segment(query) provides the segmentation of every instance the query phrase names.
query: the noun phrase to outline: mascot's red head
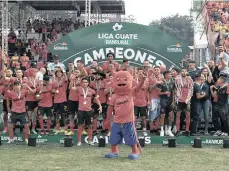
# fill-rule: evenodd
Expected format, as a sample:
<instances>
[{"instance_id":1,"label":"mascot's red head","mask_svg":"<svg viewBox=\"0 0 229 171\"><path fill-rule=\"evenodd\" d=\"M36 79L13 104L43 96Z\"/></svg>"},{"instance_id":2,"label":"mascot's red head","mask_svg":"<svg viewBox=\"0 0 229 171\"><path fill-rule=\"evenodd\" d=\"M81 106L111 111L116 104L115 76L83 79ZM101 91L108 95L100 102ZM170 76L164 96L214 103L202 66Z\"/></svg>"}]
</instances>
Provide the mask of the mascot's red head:
<instances>
[{"instance_id":1,"label":"mascot's red head","mask_svg":"<svg viewBox=\"0 0 229 171\"><path fill-rule=\"evenodd\" d=\"M114 90L116 94L121 95L128 94L132 88L133 77L132 76L128 71L120 71L116 73L113 79L113 84Z\"/></svg>"}]
</instances>

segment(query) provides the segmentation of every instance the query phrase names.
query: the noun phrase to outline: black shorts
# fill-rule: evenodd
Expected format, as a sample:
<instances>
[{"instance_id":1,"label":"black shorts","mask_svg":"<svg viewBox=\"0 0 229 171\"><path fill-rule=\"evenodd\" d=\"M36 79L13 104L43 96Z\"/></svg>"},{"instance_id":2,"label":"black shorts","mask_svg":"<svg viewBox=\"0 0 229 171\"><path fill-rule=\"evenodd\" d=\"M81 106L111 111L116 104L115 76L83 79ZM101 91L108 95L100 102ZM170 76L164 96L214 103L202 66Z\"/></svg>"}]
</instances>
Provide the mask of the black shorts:
<instances>
[{"instance_id":1,"label":"black shorts","mask_svg":"<svg viewBox=\"0 0 229 171\"><path fill-rule=\"evenodd\" d=\"M52 107L42 107L38 106L38 110L40 115L44 116L46 114L47 117L52 117Z\"/></svg>"},{"instance_id":2,"label":"black shorts","mask_svg":"<svg viewBox=\"0 0 229 171\"><path fill-rule=\"evenodd\" d=\"M160 104L161 104L160 114L168 114L173 110L172 105L172 101L170 100L165 99L161 98Z\"/></svg>"},{"instance_id":3,"label":"black shorts","mask_svg":"<svg viewBox=\"0 0 229 171\"><path fill-rule=\"evenodd\" d=\"M68 112L71 114L76 114L74 113L78 112L78 105L79 105L78 101L76 101L68 100Z\"/></svg>"},{"instance_id":4,"label":"black shorts","mask_svg":"<svg viewBox=\"0 0 229 171\"><path fill-rule=\"evenodd\" d=\"M54 116L56 120L65 119L66 119L67 115L66 117L67 112L66 108L67 109L66 103L65 102L63 103L54 103L53 108Z\"/></svg>"},{"instance_id":5,"label":"black shorts","mask_svg":"<svg viewBox=\"0 0 229 171\"><path fill-rule=\"evenodd\" d=\"M134 106L134 112L135 116L139 117L140 115L140 117L145 116L147 116L147 106L142 107Z\"/></svg>"},{"instance_id":6,"label":"black shorts","mask_svg":"<svg viewBox=\"0 0 229 171\"><path fill-rule=\"evenodd\" d=\"M80 111L79 109L78 114L78 125L83 125L85 123L86 126L91 126L93 122L93 112L91 111Z\"/></svg>"},{"instance_id":7,"label":"black shorts","mask_svg":"<svg viewBox=\"0 0 229 171\"><path fill-rule=\"evenodd\" d=\"M190 104L187 104L183 102L178 102L177 108L177 112L190 112Z\"/></svg>"},{"instance_id":8,"label":"black shorts","mask_svg":"<svg viewBox=\"0 0 229 171\"><path fill-rule=\"evenodd\" d=\"M11 124L15 124L19 121L22 125L26 125L24 124L28 123L28 121L27 117L26 112L20 113L12 112L10 117L9 120L10 125Z\"/></svg>"},{"instance_id":9,"label":"black shorts","mask_svg":"<svg viewBox=\"0 0 229 171\"><path fill-rule=\"evenodd\" d=\"M7 100L5 99L3 99L3 112L4 112L8 113L7 104ZM10 109L12 106L12 102L13 101L9 100L10 104Z\"/></svg>"},{"instance_id":10,"label":"black shorts","mask_svg":"<svg viewBox=\"0 0 229 171\"><path fill-rule=\"evenodd\" d=\"M34 109L38 107L38 101L26 101L27 111L33 111Z\"/></svg>"}]
</instances>

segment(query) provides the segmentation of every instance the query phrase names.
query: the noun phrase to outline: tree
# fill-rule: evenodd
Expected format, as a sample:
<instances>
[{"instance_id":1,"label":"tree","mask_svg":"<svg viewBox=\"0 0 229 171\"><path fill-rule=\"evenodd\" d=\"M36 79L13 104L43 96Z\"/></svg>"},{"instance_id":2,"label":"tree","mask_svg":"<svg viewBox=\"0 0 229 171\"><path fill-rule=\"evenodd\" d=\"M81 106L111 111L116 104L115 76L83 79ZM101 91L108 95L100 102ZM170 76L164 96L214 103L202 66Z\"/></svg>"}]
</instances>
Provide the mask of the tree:
<instances>
[{"instance_id":1,"label":"tree","mask_svg":"<svg viewBox=\"0 0 229 171\"><path fill-rule=\"evenodd\" d=\"M148 25L151 26L155 26L164 31L168 34L175 37L180 40L184 42L186 42L190 45L193 45L194 37L194 35L192 25L192 20L190 16L181 16L178 14L177 14L173 16L163 17L159 20L153 21Z\"/></svg>"}]
</instances>

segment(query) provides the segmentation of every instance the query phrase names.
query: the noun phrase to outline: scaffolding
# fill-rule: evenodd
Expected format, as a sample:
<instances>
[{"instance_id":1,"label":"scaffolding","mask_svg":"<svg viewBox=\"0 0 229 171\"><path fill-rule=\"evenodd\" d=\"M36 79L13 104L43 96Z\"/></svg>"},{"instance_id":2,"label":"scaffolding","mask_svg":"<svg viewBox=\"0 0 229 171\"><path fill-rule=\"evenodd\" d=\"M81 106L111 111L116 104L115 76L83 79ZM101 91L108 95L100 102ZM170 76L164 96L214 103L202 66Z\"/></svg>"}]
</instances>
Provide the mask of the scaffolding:
<instances>
[{"instance_id":1,"label":"scaffolding","mask_svg":"<svg viewBox=\"0 0 229 171\"><path fill-rule=\"evenodd\" d=\"M6 54L8 54L8 27L9 29L8 24L9 26L8 19L8 0L2 0L1 5L1 10L2 26L1 30L2 32L2 42L1 47L2 51L1 54L2 52L1 56L2 54L2 59L4 59Z\"/></svg>"},{"instance_id":2,"label":"scaffolding","mask_svg":"<svg viewBox=\"0 0 229 171\"><path fill-rule=\"evenodd\" d=\"M85 3L85 27L90 26L91 20L91 0L86 0Z\"/></svg>"}]
</instances>

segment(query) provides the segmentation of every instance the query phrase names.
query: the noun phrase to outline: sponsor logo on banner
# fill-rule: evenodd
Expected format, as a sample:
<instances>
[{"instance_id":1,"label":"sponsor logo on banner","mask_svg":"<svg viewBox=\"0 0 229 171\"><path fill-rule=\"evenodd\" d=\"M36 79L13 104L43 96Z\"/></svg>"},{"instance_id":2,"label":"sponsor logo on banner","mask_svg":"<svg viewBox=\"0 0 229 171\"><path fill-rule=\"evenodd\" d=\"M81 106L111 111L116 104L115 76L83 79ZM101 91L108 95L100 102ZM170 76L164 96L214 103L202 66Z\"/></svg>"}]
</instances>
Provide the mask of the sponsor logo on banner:
<instances>
[{"instance_id":1,"label":"sponsor logo on banner","mask_svg":"<svg viewBox=\"0 0 229 171\"><path fill-rule=\"evenodd\" d=\"M122 30L123 29L123 25L122 25L118 23L114 24L112 28L115 32L115 33L102 33L98 33L98 39L103 40L106 45L131 45L134 40L138 40L138 34L122 33L116 33L117 32Z\"/></svg>"},{"instance_id":2,"label":"sponsor logo on banner","mask_svg":"<svg viewBox=\"0 0 229 171\"><path fill-rule=\"evenodd\" d=\"M167 52L182 52L182 48L180 44L175 44L177 45L172 45L168 47L167 48Z\"/></svg>"},{"instance_id":3,"label":"sponsor logo on banner","mask_svg":"<svg viewBox=\"0 0 229 171\"><path fill-rule=\"evenodd\" d=\"M39 135L38 134L36 142L39 143L44 143L48 141L48 139L45 139L41 137L43 136Z\"/></svg>"},{"instance_id":4,"label":"sponsor logo on banner","mask_svg":"<svg viewBox=\"0 0 229 171\"><path fill-rule=\"evenodd\" d=\"M54 50L68 50L68 44L65 42L61 42L63 43L59 43L54 46Z\"/></svg>"},{"instance_id":5,"label":"sponsor logo on banner","mask_svg":"<svg viewBox=\"0 0 229 171\"><path fill-rule=\"evenodd\" d=\"M10 139L9 136L1 136L1 141L8 141ZM23 142L23 138L21 137L14 137L14 141L16 141Z\"/></svg>"}]
</instances>

